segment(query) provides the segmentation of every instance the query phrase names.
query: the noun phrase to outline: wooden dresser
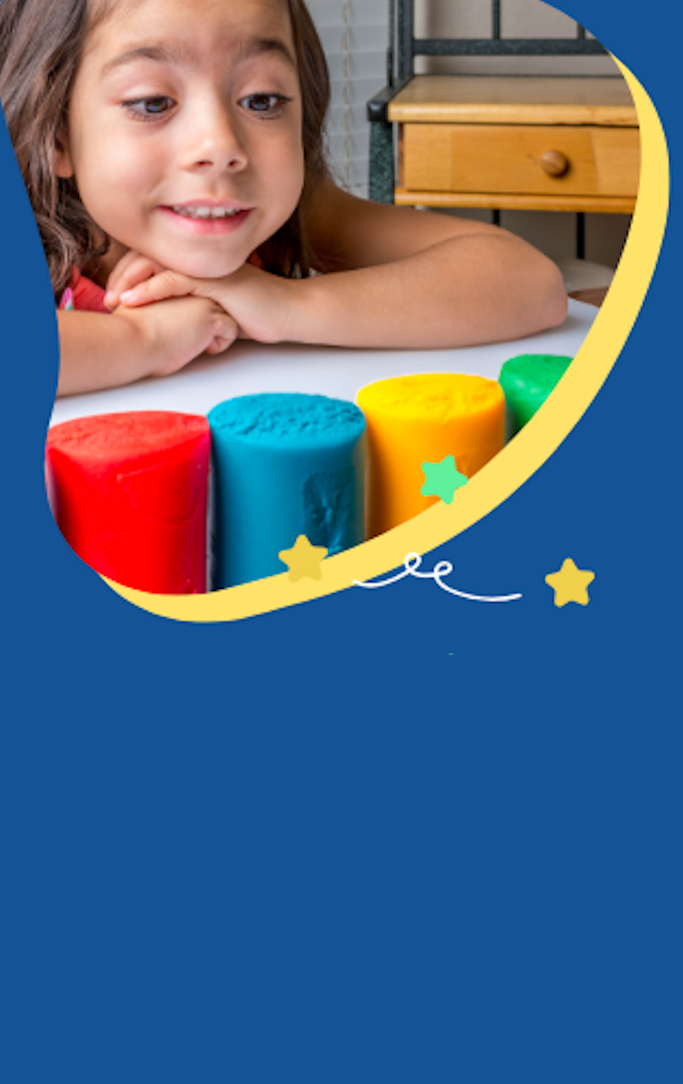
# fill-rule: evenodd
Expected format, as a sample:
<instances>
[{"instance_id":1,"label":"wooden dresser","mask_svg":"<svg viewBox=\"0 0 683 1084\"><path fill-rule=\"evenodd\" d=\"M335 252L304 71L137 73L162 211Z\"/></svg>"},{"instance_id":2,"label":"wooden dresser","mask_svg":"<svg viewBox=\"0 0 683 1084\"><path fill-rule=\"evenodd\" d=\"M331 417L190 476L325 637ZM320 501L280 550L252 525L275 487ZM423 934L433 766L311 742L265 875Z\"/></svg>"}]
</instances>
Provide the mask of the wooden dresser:
<instances>
[{"instance_id":1,"label":"wooden dresser","mask_svg":"<svg viewBox=\"0 0 683 1084\"><path fill-rule=\"evenodd\" d=\"M398 183L394 195L396 204L437 207L633 213L637 193L640 164L640 145L636 111L625 82L622 78L556 77L431 76L415 76L388 104L388 120L399 125Z\"/></svg>"}]
</instances>

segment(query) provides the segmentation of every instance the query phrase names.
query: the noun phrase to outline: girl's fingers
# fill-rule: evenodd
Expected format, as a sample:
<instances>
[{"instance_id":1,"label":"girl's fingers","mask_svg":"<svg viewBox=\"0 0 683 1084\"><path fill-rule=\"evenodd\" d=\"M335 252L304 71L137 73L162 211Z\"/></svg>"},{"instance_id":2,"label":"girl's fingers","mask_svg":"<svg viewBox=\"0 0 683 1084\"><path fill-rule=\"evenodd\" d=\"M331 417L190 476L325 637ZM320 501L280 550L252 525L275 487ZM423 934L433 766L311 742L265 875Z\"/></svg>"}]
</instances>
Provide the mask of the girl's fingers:
<instances>
[{"instance_id":1,"label":"girl's fingers","mask_svg":"<svg viewBox=\"0 0 683 1084\"><path fill-rule=\"evenodd\" d=\"M107 290L116 290L121 281L122 277L130 266L136 262L145 259L138 253L132 250L124 255L118 262L108 277L107 286Z\"/></svg>"},{"instance_id":2,"label":"girl's fingers","mask_svg":"<svg viewBox=\"0 0 683 1084\"><path fill-rule=\"evenodd\" d=\"M214 337L209 345L206 349L207 354L214 355L222 352L232 345L238 336L238 327L235 321L230 317L226 315L220 317L217 322L214 332Z\"/></svg>"},{"instance_id":3,"label":"girl's fingers","mask_svg":"<svg viewBox=\"0 0 683 1084\"><path fill-rule=\"evenodd\" d=\"M185 296L192 293L193 281L175 272L169 270L165 270L129 289L123 290L120 294L120 301L127 306L133 307L171 298Z\"/></svg>"},{"instance_id":4,"label":"girl's fingers","mask_svg":"<svg viewBox=\"0 0 683 1084\"><path fill-rule=\"evenodd\" d=\"M108 285L112 283L119 278L122 272L133 262L141 258L140 254L134 250L129 250L117 263L110 274L108 281Z\"/></svg>"},{"instance_id":5,"label":"girl's fingers","mask_svg":"<svg viewBox=\"0 0 683 1084\"><path fill-rule=\"evenodd\" d=\"M110 307L114 307L119 304L122 294L157 274L161 269L150 261L140 258L120 273L114 282L111 278L107 285L107 292L105 296L105 303Z\"/></svg>"},{"instance_id":6,"label":"girl's fingers","mask_svg":"<svg viewBox=\"0 0 683 1084\"><path fill-rule=\"evenodd\" d=\"M154 261L134 253L128 253L117 265L110 277L107 284L107 292L105 296L105 304L113 308L119 303L123 293L133 288L157 274L164 271L163 267Z\"/></svg>"}]
</instances>

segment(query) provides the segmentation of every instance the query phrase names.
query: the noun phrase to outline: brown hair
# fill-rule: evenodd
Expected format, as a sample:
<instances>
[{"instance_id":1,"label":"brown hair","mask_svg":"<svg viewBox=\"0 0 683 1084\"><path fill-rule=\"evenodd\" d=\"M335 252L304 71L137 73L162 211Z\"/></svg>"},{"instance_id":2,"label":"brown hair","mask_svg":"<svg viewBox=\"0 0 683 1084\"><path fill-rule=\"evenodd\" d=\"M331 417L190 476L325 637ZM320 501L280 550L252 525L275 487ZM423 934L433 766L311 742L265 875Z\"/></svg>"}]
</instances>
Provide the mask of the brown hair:
<instances>
[{"instance_id":1,"label":"brown hair","mask_svg":"<svg viewBox=\"0 0 683 1084\"><path fill-rule=\"evenodd\" d=\"M108 11L107 5L86 0L0 0L0 100L44 246L55 297L63 292L75 266L83 268L107 251L110 240L89 215L80 198L74 178L57 178L52 171L53 150L66 131L70 96L87 36ZM289 220L258 250L266 270L287 277L308 276L313 256L306 236L304 211L319 181L327 175L323 144L323 128L329 100L329 75L322 47L304 0L287 0L291 22L302 97L305 177L301 200Z\"/></svg>"}]
</instances>

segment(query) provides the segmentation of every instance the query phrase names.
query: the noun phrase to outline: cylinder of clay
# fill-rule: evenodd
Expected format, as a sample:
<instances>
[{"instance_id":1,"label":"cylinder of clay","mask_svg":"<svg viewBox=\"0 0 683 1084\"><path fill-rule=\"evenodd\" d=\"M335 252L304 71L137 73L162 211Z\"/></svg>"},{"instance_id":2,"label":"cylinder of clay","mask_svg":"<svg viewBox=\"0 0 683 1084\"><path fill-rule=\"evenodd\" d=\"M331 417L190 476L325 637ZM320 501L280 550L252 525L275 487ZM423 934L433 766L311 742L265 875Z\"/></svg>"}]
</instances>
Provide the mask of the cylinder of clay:
<instances>
[{"instance_id":1,"label":"cylinder of clay","mask_svg":"<svg viewBox=\"0 0 683 1084\"><path fill-rule=\"evenodd\" d=\"M299 535L304 535L312 545L326 547L330 556L364 541L364 493L365 421L360 410L352 403L320 396L291 393L266 393L235 398L219 404L208 415L212 436L215 494L214 586L222 589L287 571L278 553L294 546Z\"/></svg>"},{"instance_id":2,"label":"cylinder of clay","mask_svg":"<svg viewBox=\"0 0 683 1084\"><path fill-rule=\"evenodd\" d=\"M57 525L75 553L99 573L123 585L151 592L172 594L199 593L206 591L208 478L210 459L210 429L205 417L169 412L133 412L89 417L61 423L49 429L46 450L46 473Z\"/></svg>"},{"instance_id":3,"label":"cylinder of clay","mask_svg":"<svg viewBox=\"0 0 683 1084\"><path fill-rule=\"evenodd\" d=\"M421 374L391 378L367 386L359 392L357 401L366 417L368 436L369 479L368 506L368 533L371 537L395 527L425 510L440 498L422 496L421 490L425 482L423 462L439 463L448 455L453 455L458 471L470 478L504 447L505 406L503 393L498 383L481 377L458 374Z\"/></svg>"},{"instance_id":4,"label":"cylinder of clay","mask_svg":"<svg viewBox=\"0 0 683 1084\"><path fill-rule=\"evenodd\" d=\"M567 369L573 359L567 356L526 354L514 357L505 362L501 369L499 380L505 396L507 417L506 426L506 436L508 440L523 427L543 404Z\"/></svg>"}]
</instances>

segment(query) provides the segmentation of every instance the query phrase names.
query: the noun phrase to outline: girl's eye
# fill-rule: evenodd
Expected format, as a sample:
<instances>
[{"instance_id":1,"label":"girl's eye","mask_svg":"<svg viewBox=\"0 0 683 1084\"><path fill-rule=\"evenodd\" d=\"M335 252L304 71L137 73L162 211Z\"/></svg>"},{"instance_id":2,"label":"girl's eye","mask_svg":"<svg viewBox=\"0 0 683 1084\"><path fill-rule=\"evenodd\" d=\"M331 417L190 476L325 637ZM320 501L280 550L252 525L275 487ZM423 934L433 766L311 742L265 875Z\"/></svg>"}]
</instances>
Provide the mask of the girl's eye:
<instances>
[{"instance_id":1,"label":"girl's eye","mask_svg":"<svg viewBox=\"0 0 683 1084\"><path fill-rule=\"evenodd\" d=\"M166 113L171 109L174 103L170 97L166 96L155 96L126 101L121 104L137 118L142 120L153 119Z\"/></svg>"},{"instance_id":2,"label":"girl's eye","mask_svg":"<svg viewBox=\"0 0 683 1084\"><path fill-rule=\"evenodd\" d=\"M241 100L239 104L249 111L262 116L272 117L280 113L291 99L278 94L251 94Z\"/></svg>"}]
</instances>

